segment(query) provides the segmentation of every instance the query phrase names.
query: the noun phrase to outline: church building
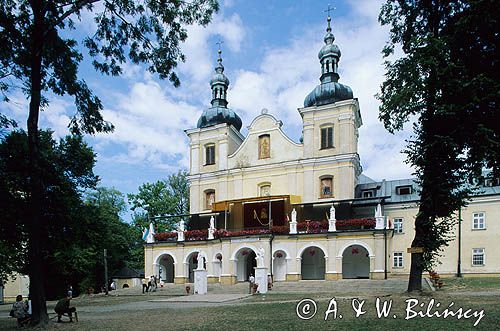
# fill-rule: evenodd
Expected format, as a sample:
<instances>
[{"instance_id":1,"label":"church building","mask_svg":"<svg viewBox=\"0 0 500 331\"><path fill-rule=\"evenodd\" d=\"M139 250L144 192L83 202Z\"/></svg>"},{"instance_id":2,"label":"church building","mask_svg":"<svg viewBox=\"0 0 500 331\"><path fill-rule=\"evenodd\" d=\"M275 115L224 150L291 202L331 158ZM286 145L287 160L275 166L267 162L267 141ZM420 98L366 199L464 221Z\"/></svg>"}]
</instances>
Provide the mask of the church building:
<instances>
[{"instance_id":1,"label":"church building","mask_svg":"<svg viewBox=\"0 0 500 331\"><path fill-rule=\"evenodd\" d=\"M375 181L363 175L358 148L359 129L362 125L362 112L351 88L339 82L338 67L342 52L335 42L329 18L323 45L318 55L320 82L305 98L303 106L297 109L302 119L302 136L299 142L293 141L282 130L282 122L264 109L248 126L246 137L240 132L243 124L237 113L228 107L229 79L225 76L220 49L214 75L210 81L212 95L211 106L202 113L195 128L184 130L189 138L190 158L190 214L185 223L182 219L176 232L154 234L151 226L145 249L145 274L160 277L164 282L191 283L200 260L207 272L209 282L227 284L245 281L254 273L259 258L273 281L328 280L359 278L381 279L409 275L410 255L407 251L414 236L414 218L418 210L419 188L412 179ZM457 225L453 240L445 250L437 271L442 274L455 275L460 260L460 271L467 275L500 275L500 259L496 254L496 239L500 233L500 187L498 182L483 183L482 193L475 197L460 213L462 221L460 234Z\"/></svg>"}]
</instances>

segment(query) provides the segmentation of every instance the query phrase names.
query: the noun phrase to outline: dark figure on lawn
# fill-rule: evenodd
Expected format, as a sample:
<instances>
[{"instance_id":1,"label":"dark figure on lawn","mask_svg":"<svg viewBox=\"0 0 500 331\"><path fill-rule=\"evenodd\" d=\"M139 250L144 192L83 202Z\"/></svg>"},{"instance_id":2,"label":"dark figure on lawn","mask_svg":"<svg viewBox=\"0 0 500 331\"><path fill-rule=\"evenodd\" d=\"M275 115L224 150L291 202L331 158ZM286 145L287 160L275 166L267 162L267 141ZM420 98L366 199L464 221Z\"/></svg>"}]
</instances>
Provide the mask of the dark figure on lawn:
<instances>
[{"instance_id":1,"label":"dark figure on lawn","mask_svg":"<svg viewBox=\"0 0 500 331\"><path fill-rule=\"evenodd\" d=\"M28 307L27 302L23 302L23 298L22 295L18 295L17 294L16 301L13 305L11 315L17 319L18 326L22 326L27 323L28 323L31 317L28 313Z\"/></svg>"},{"instance_id":2,"label":"dark figure on lawn","mask_svg":"<svg viewBox=\"0 0 500 331\"><path fill-rule=\"evenodd\" d=\"M75 317L77 320L76 313L76 308L74 307L70 307L70 302L71 298L72 297L68 296L67 297L60 299L57 303L54 309L54 310L58 315L58 321L56 322L60 323L61 322L61 318L63 314L68 314L69 318L70 318L70 322L72 322L72 313L75 313Z\"/></svg>"}]
</instances>

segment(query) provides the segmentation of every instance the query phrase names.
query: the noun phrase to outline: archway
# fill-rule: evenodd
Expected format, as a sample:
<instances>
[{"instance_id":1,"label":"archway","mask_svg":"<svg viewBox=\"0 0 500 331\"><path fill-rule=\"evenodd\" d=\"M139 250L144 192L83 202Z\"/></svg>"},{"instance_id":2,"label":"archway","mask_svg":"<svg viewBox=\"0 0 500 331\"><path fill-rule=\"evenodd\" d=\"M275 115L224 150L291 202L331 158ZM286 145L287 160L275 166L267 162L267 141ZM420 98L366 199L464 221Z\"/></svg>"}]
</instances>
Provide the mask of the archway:
<instances>
[{"instance_id":1,"label":"archway","mask_svg":"<svg viewBox=\"0 0 500 331\"><path fill-rule=\"evenodd\" d=\"M316 246L312 246L307 248L302 252L301 259L301 276L302 280L325 280L325 256L323 250Z\"/></svg>"},{"instance_id":2,"label":"archway","mask_svg":"<svg viewBox=\"0 0 500 331\"><path fill-rule=\"evenodd\" d=\"M159 276L161 280L166 283L174 283L174 260L172 256L168 254L166 254L161 256L158 263L159 265Z\"/></svg>"},{"instance_id":3,"label":"archway","mask_svg":"<svg viewBox=\"0 0 500 331\"><path fill-rule=\"evenodd\" d=\"M282 251L283 250L279 250L274 253L273 258L273 280L276 281L285 281L286 279L287 266L286 265L286 252Z\"/></svg>"},{"instance_id":4,"label":"archway","mask_svg":"<svg viewBox=\"0 0 500 331\"><path fill-rule=\"evenodd\" d=\"M343 253L342 258L342 277L345 279L365 279L369 278L370 268L370 260L368 251L363 246L359 245L351 245L346 248Z\"/></svg>"},{"instance_id":5,"label":"archway","mask_svg":"<svg viewBox=\"0 0 500 331\"><path fill-rule=\"evenodd\" d=\"M216 277L220 279L220 276L222 272L222 255L221 253L217 253L213 261L213 273L214 277Z\"/></svg>"},{"instance_id":6,"label":"archway","mask_svg":"<svg viewBox=\"0 0 500 331\"><path fill-rule=\"evenodd\" d=\"M236 255L236 260L237 281L248 281L250 274L254 275L255 271L256 263L256 253L252 249L248 248L242 248Z\"/></svg>"},{"instance_id":7,"label":"archway","mask_svg":"<svg viewBox=\"0 0 500 331\"><path fill-rule=\"evenodd\" d=\"M187 262L188 260L188 281L189 283L193 283L194 281L194 270L198 268L198 252L192 252L188 257ZM206 269L206 260L205 258L204 268Z\"/></svg>"}]
</instances>

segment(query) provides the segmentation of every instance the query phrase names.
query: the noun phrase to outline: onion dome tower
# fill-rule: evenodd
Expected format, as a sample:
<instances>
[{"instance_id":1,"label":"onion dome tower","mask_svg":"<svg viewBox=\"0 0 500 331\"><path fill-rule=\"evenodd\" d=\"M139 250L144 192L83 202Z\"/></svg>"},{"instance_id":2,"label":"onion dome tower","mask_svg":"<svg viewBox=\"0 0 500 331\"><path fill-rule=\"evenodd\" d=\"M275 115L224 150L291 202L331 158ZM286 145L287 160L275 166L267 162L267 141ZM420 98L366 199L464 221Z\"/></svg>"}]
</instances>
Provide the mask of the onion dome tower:
<instances>
[{"instance_id":1,"label":"onion dome tower","mask_svg":"<svg viewBox=\"0 0 500 331\"><path fill-rule=\"evenodd\" d=\"M328 15L327 21L328 25L324 39L325 44L320 51L318 55L321 64L322 74L320 77L320 84L304 99L304 107L319 106L353 98L353 92L349 86L339 83L338 64L341 54L339 47L334 42L335 38L332 32L331 25L331 17Z\"/></svg>"},{"instance_id":2,"label":"onion dome tower","mask_svg":"<svg viewBox=\"0 0 500 331\"><path fill-rule=\"evenodd\" d=\"M229 84L229 79L224 74L224 67L222 64L221 51L219 47L218 54L218 63L215 68L215 72L210 82L212 93L211 107L203 111L203 112L198 121L197 126L199 128L203 128L219 124L226 123L235 127L239 131L242 126L242 122L239 116L232 110L226 107L228 103L227 98L227 92Z\"/></svg>"}]
</instances>

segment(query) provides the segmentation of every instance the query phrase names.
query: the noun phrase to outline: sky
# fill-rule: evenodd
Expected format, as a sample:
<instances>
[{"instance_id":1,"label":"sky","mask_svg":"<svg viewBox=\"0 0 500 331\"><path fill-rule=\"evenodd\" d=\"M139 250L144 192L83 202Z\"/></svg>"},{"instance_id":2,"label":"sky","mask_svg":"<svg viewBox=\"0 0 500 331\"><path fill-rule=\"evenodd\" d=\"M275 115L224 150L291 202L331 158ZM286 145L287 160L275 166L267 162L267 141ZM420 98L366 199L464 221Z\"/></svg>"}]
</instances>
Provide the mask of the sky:
<instances>
[{"instance_id":1,"label":"sky","mask_svg":"<svg viewBox=\"0 0 500 331\"><path fill-rule=\"evenodd\" d=\"M104 118L114 124L115 132L85 137L97 154L95 173L101 177L100 185L115 188L126 194L137 192L140 184L164 179L170 174L189 167L188 140L183 130L194 128L203 110L210 106L211 93L209 83L217 58L217 41L222 40L222 57L226 75L230 81L228 96L229 105L242 119L244 136L249 123L265 108L274 116L282 121L285 133L294 141L298 141L301 134L301 117L296 109L303 106L304 97L319 83L320 67L317 55L324 42L328 1L275 1L221 0L219 11L207 27L189 26L187 39L181 48L187 59L175 69L181 80L181 87L175 89L171 83L148 73L144 67L126 64L121 77L102 76L94 71L87 55L81 66L81 75L102 101ZM378 119L379 102L375 97L384 78L384 69L381 51L388 39L388 28L380 26L377 19L382 1L374 0L334 1L335 10L331 14L335 42L343 52L339 64L340 82L350 86L360 105L363 124L359 131L359 153L364 174L376 180L409 178L413 170L404 162L405 156L402 152L411 133L410 126L395 134L388 133ZM70 98L49 96L50 106L40 115L40 127L53 129L57 137L68 133L67 126L75 108ZM18 121L21 127L25 127L28 101L20 92L14 92L8 104L0 103L0 110ZM76 27L78 36L92 34L95 29L91 13L84 12Z\"/></svg>"}]
</instances>

